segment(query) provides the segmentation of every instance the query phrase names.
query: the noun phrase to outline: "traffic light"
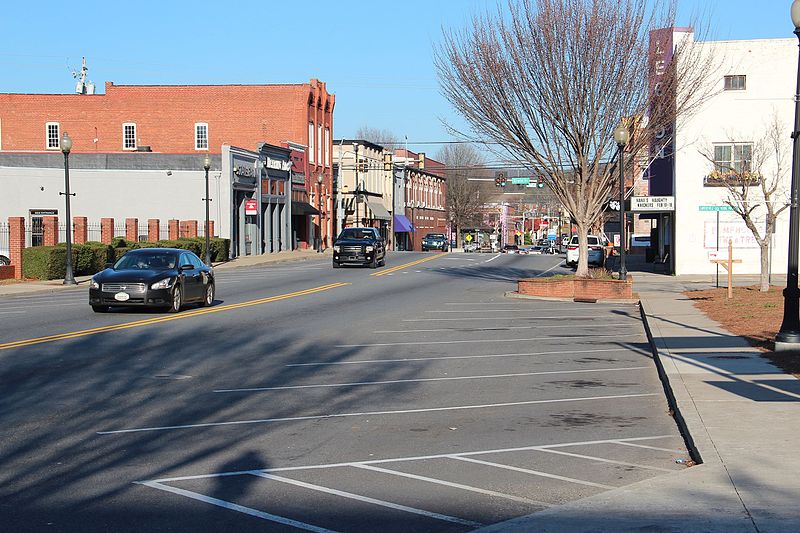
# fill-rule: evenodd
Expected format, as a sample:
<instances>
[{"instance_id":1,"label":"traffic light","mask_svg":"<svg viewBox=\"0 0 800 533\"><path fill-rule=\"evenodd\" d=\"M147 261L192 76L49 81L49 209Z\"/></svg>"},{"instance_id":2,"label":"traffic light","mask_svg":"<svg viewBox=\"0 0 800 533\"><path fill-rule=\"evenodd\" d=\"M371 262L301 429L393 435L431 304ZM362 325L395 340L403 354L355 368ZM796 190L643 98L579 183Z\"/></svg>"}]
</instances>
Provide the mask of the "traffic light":
<instances>
[{"instance_id":1,"label":"traffic light","mask_svg":"<svg viewBox=\"0 0 800 533\"><path fill-rule=\"evenodd\" d=\"M544 186L544 177L540 175L538 178L538 186L539 188L543 188Z\"/></svg>"},{"instance_id":2,"label":"traffic light","mask_svg":"<svg viewBox=\"0 0 800 533\"><path fill-rule=\"evenodd\" d=\"M504 171L497 171L495 174L495 185L499 187L504 187L506 186L507 178L507 173Z\"/></svg>"}]
</instances>

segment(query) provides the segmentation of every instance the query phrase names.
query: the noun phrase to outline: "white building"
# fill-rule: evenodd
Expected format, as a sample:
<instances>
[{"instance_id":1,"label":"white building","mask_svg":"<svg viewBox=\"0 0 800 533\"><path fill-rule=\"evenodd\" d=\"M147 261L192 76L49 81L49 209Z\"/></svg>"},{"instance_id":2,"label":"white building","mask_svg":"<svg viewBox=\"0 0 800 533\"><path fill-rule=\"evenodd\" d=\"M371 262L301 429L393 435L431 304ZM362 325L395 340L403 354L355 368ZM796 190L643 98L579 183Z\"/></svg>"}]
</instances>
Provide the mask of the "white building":
<instances>
[{"instance_id":1,"label":"white building","mask_svg":"<svg viewBox=\"0 0 800 533\"><path fill-rule=\"evenodd\" d=\"M782 205L788 203L791 174L792 127L794 116L794 94L797 72L797 38L764 40L696 42L692 45L705 55L711 55L719 67L710 81L714 86L714 93L695 114L677 124L675 137L674 170L675 223L674 266L676 274L710 274L716 272L717 266L710 262L709 254L718 248L727 256L728 241L733 240L733 257L743 262L734 266L734 274L756 274L760 272L760 250L750 230L736 213L714 211L715 206L724 206L729 194L726 188L713 179L714 168L733 168L755 171L753 157L776 117L783 130L786 172L781 176L782 184L775 199ZM787 265L788 231L788 208L780 215L773 240L772 273L785 273ZM773 155L766 160L760 172L768 179L775 174L775 159ZM756 212L761 214L756 218L763 234L765 211L763 207ZM752 196L757 196L759 187L752 187ZM719 236L716 228L719 214Z\"/></svg>"}]
</instances>

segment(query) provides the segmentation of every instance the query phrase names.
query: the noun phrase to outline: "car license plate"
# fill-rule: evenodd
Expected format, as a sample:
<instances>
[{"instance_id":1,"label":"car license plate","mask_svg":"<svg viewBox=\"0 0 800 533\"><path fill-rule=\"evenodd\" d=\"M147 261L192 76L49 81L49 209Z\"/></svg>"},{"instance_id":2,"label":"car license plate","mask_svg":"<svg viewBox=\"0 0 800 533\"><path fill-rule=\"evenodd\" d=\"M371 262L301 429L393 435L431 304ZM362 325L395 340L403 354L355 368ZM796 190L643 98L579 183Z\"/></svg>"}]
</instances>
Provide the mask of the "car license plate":
<instances>
[{"instance_id":1,"label":"car license plate","mask_svg":"<svg viewBox=\"0 0 800 533\"><path fill-rule=\"evenodd\" d=\"M129 300L130 296L130 295L124 292L119 292L114 295L115 300L123 302Z\"/></svg>"}]
</instances>

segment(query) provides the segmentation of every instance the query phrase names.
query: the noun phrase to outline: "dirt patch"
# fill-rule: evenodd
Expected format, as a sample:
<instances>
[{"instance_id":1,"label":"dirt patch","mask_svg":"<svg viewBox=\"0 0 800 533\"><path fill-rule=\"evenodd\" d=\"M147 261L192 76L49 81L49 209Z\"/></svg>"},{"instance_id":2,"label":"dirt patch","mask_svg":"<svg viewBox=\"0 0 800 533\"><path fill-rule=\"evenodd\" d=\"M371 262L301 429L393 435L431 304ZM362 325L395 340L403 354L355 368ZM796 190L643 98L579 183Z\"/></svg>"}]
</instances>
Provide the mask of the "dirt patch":
<instances>
[{"instance_id":1,"label":"dirt patch","mask_svg":"<svg viewBox=\"0 0 800 533\"><path fill-rule=\"evenodd\" d=\"M780 327L783 316L783 302L782 287L772 286L769 292L762 293L757 286L735 287L732 300L727 298L727 288L688 291L684 294L692 300L694 304L710 318L718 322L730 333L745 338L751 345L760 349L764 356L786 372L793 374L800 379L800 356L794 355L778 354L774 352L774 339Z\"/></svg>"}]
</instances>

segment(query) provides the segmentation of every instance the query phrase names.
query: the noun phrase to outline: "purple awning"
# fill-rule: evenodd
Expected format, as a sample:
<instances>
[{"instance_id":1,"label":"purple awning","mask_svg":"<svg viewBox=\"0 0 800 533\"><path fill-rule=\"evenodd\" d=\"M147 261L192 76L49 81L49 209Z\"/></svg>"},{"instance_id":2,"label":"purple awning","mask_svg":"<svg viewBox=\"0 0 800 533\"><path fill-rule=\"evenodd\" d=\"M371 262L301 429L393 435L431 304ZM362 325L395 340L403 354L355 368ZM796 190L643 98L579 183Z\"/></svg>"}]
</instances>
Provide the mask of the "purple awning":
<instances>
[{"instance_id":1,"label":"purple awning","mask_svg":"<svg viewBox=\"0 0 800 533\"><path fill-rule=\"evenodd\" d=\"M394 215L393 219L394 225L394 233L413 232L413 226L406 216L402 215Z\"/></svg>"}]
</instances>

